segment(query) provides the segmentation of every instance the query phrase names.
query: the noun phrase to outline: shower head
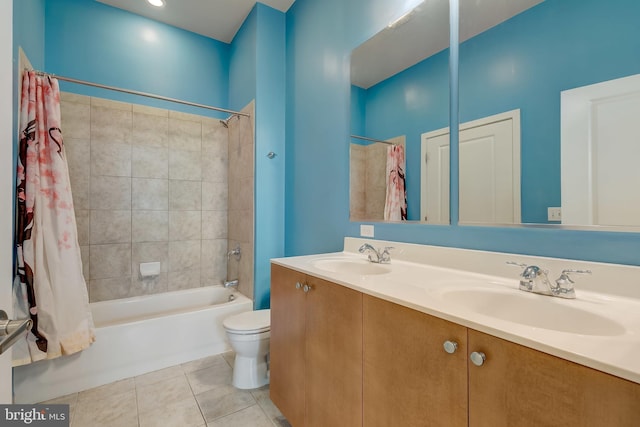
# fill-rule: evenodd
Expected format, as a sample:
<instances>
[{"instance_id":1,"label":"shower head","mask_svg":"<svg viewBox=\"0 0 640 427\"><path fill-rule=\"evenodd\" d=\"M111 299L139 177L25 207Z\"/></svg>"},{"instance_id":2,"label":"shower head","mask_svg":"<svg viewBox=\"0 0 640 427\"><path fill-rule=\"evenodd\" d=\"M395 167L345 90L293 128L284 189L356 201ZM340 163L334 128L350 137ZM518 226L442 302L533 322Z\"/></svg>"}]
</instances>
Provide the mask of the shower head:
<instances>
[{"instance_id":1,"label":"shower head","mask_svg":"<svg viewBox=\"0 0 640 427\"><path fill-rule=\"evenodd\" d=\"M230 122L232 118L237 117L239 120L240 116L241 115L235 114L233 114L226 119L220 119L220 121L226 129L227 127L228 129L229 122Z\"/></svg>"}]
</instances>

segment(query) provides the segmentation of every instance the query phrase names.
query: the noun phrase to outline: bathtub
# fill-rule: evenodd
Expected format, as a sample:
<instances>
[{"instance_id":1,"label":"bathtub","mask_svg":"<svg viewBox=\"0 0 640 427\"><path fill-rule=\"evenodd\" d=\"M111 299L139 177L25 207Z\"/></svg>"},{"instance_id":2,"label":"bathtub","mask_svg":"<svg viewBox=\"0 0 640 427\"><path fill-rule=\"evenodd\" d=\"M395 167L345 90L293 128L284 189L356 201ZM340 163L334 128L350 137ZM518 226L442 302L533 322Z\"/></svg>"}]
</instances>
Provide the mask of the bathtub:
<instances>
[{"instance_id":1,"label":"bathtub","mask_svg":"<svg viewBox=\"0 0 640 427\"><path fill-rule=\"evenodd\" d=\"M96 329L96 340L90 348L76 354L16 367L13 370L15 403L37 403L123 379L220 353L230 350L221 321L226 317L236 313L252 310L253 301L236 291L231 291L219 285L187 290L94 303L90 304ZM229 301L231 294L236 299Z\"/></svg>"}]
</instances>

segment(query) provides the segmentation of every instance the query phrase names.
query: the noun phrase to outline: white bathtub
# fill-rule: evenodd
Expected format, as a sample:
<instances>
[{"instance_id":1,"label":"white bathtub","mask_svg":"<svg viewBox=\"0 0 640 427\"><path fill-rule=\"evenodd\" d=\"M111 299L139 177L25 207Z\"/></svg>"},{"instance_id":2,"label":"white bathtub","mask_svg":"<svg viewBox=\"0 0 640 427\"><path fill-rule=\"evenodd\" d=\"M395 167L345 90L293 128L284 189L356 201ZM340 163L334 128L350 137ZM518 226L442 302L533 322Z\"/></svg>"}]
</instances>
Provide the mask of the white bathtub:
<instances>
[{"instance_id":1,"label":"white bathtub","mask_svg":"<svg viewBox=\"0 0 640 427\"><path fill-rule=\"evenodd\" d=\"M232 314L252 310L252 301L238 292L233 292L235 300L228 301L232 292L220 286L211 286L181 291L95 303L91 304L96 330L96 341L89 349L72 355L13 368L15 403L36 403L145 373L227 351L229 348L222 323L223 319Z\"/></svg>"}]
</instances>

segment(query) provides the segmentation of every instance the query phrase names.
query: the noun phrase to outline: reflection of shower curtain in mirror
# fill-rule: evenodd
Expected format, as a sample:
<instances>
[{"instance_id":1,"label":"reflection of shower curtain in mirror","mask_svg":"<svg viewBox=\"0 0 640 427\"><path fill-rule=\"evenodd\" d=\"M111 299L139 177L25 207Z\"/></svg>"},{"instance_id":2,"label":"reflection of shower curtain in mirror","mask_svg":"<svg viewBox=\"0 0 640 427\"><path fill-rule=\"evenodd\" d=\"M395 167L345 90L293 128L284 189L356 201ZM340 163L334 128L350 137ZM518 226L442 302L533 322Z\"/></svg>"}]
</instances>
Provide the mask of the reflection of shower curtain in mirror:
<instances>
[{"instance_id":1,"label":"reflection of shower curtain in mirror","mask_svg":"<svg viewBox=\"0 0 640 427\"><path fill-rule=\"evenodd\" d=\"M34 72L25 72L22 84L17 182L16 246L17 252L17 274L14 283L14 302L16 315L30 316L33 321L32 330L25 341L14 347L14 365L75 353L88 347L95 339L86 286L82 272L82 265L67 164L60 122L60 97L58 83L55 78L39 76Z\"/></svg>"},{"instance_id":2,"label":"reflection of shower curtain in mirror","mask_svg":"<svg viewBox=\"0 0 640 427\"><path fill-rule=\"evenodd\" d=\"M407 206L405 180L405 153L403 145L392 145L387 148L386 185L386 195L384 213L384 220L395 221L407 220Z\"/></svg>"}]
</instances>

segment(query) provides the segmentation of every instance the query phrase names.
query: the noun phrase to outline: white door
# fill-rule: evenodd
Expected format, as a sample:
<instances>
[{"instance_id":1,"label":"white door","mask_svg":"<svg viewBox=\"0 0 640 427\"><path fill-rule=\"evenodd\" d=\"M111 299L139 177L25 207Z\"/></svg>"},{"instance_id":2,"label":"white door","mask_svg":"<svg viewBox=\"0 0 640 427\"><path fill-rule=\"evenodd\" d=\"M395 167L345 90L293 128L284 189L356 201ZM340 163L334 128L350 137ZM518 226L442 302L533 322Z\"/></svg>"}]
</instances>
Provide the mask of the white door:
<instances>
[{"instance_id":1,"label":"white door","mask_svg":"<svg viewBox=\"0 0 640 427\"><path fill-rule=\"evenodd\" d=\"M12 175L14 159L12 137L13 114L8 112L13 111L12 77L13 62L8 60L12 55L12 19L13 15L12 8L13 4L12 0L0 0L0 10L4 11L0 15L0 58L4 58L0 63L0 126L0 188L0 206L4 206L4 211L0 216L0 310L5 310L11 317L12 301L11 295L13 246L12 237L13 190ZM11 350L0 356L0 404L12 403L12 387Z\"/></svg>"},{"instance_id":2,"label":"white door","mask_svg":"<svg viewBox=\"0 0 640 427\"><path fill-rule=\"evenodd\" d=\"M561 92L561 168L562 224L632 227L640 226L640 194L635 186L640 182L640 169L637 164L640 157L640 132L637 127L640 116L640 74Z\"/></svg>"},{"instance_id":3,"label":"white door","mask_svg":"<svg viewBox=\"0 0 640 427\"><path fill-rule=\"evenodd\" d=\"M450 219L449 204L450 178L449 174L450 164L449 133L447 128L445 132L436 132L423 135L422 150L421 158L423 159L421 170L421 220L433 224L450 224Z\"/></svg>"},{"instance_id":4,"label":"white door","mask_svg":"<svg viewBox=\"0 0 640 427\"><path fill-rule=\"evenodd\" d=\"M521 222L520 185L520 122L519 109L469 122L460 125L459 146L459 223L469 223L512 224ZM445 212L442 204L446 206L446 220L439 223L448 222L449 198L449 138L448 129L423 134L423 144L424 153L422 198L425 214L430 218L439 212ZM442 220L441 216L435 215L435 220ZM427 222L438 222L427 219Z\"/></svg>"}]
</instances>

